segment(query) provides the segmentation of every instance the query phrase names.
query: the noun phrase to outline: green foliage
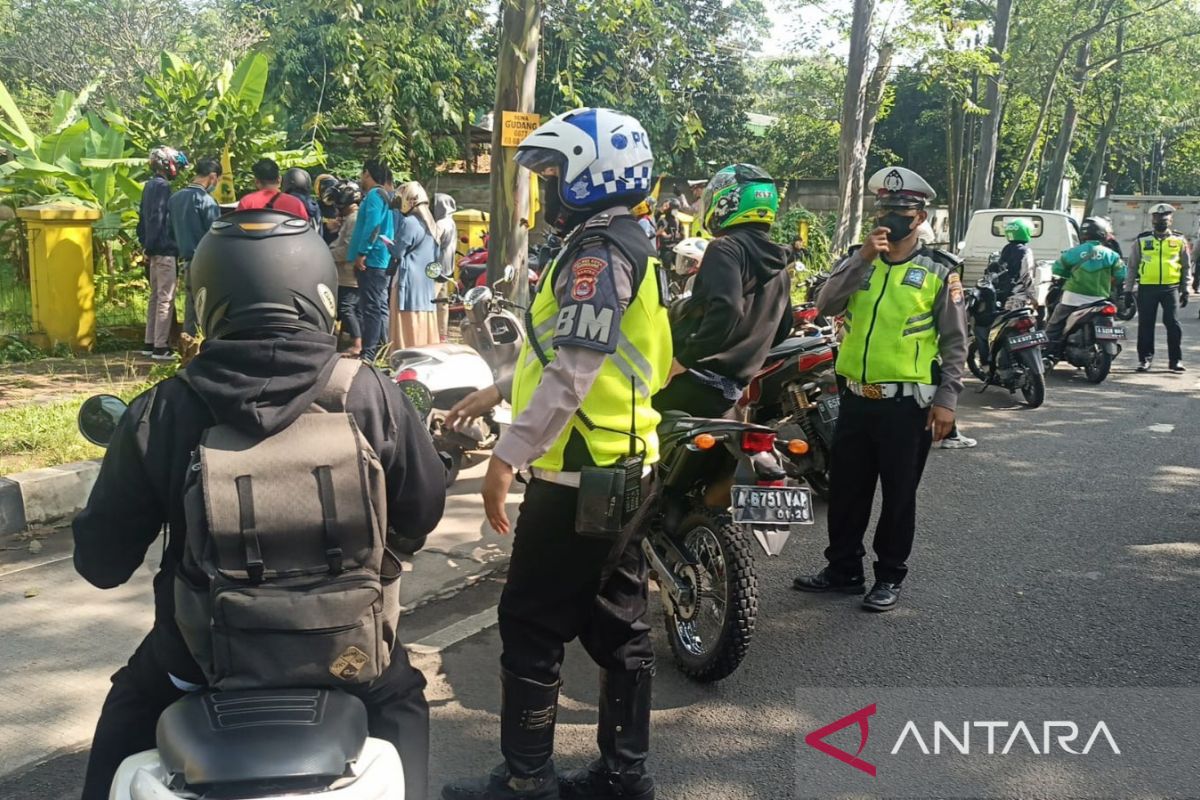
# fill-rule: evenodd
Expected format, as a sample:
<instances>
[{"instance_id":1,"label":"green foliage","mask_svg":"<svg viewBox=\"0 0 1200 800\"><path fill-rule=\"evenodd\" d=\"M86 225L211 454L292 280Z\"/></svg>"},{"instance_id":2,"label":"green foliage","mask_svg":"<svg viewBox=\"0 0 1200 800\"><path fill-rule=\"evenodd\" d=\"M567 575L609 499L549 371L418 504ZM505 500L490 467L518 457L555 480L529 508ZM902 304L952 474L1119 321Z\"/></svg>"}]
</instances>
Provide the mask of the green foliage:
<instances>
[{"instance_id":1,"label":"green foliage","mask_svg":"<svg viewBox=\"0 0 1200 800\"><path fill-rule=\"evenodd\" d=\"M778 217L771 230L772 240L781 244L790 245L799 238L798 230L801 222L808 222L808 234L805 261L808 275L826 271L832 267L834 260L831 250L831 245L836 222L832 214L817 215L809 211L802 206L794 206Z\"/></svg>"},{"instance_id":2,"label":"green foliage","mask_svg":"<svg viewBox=\"0 0 1200 800\"><path fill-rule=\"evenodd\" d=\"M777 118L776 122L754 146L756 151L748 158L763 167L777 179L798 177L823 178L837 174L842 85L844 81L844 65L829 56L771 58L759 66L762 87L752 110Z\"/></svg>"}]
</instances>

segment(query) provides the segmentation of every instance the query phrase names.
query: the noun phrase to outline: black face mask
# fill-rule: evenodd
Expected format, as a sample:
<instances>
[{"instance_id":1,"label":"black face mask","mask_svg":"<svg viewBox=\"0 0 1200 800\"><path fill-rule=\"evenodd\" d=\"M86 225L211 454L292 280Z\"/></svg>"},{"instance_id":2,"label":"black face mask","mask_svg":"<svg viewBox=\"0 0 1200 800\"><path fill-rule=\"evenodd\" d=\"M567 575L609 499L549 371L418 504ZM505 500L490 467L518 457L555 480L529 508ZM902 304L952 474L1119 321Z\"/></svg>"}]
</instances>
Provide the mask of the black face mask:
<instances>
[{"instance_id":1,"label":"black face mask","mask_svg":"<svg viewBox=\"0 0 1200 800\"><path fill-rule=\"evenodd\" d=\"M877 224L888 229L887 237L889 242L899 242L907 238L912 232L916 219L896 213L889 213L877 219Z\"/></svg>"},{"instance_id":2,"label":"black face mask","mask_svg":"<svg viewBox=\"0 0 1200 800\"><path fill-rule=\"evenodd\" d=\"M1155 219L1153 222L1153 228L1155 232L1164 232L1168 230L1169 226L1169 220L1165 219Z\"/></svg>"}]
</instances>

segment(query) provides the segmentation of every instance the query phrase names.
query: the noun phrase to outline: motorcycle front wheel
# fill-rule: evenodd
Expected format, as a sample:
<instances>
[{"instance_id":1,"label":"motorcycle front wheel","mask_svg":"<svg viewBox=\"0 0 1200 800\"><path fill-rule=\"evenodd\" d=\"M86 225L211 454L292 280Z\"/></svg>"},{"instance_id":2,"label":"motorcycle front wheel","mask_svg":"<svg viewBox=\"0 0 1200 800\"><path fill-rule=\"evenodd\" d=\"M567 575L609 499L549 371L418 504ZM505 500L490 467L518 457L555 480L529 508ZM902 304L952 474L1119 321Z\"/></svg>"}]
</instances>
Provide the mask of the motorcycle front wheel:
<instances>
[{"instance_id":1,"label":"motorcycle front wheel","mask_svg":"<svg viewBox=\"0 0 1200 800\"><path fill-rule=\"evenodd\" d=\"M972 339L969 345L967 356L967 363L971 372L976 378L982 382L986 382L987 377L980 364L976 340Z\"/></svg>"},{"instance_id":2,"label":"motorcycle front wheel","mask_svg":"<svg viewBox=\"0 0 1200 800\"><path fill-rule=\"evenodd\" d=\"M1112 359L1111 355L1100 346L1094 344L1092 356L1088 363L1084 367L1086 379L1093 384L1098 384L1104 381L1109 373L1111 367Z\"/></svg>"},{"instance_id":3,"label":"motorcycle front wheel","mask_svg":"<svg viewBox=\"0 0 1200 800\"><path fill-rule=\"evenodd\" d=\"M1022 395L1028 408L1037 408L1043 404L1045 397L1045 382L1043 372L1039 369L1041 357L1039 349L1035 347L1021 351L1021 357L1025 365L1025 381L1021 388Z\"/></svg>"},{"instance_id":4,"label":"motorcycle front wheel","mask_svg":"<svg viewBox=\"0 0 1200 800\"><path fill-rule=\"evenodd\" d=\"M732 522L730 515L697 508L685 518L679 529L678 541L695 562L695 566L687 565L680 567L676 577L693 591L690 601L677 603L666 615L666 632L673 655L680 670L691 679L705 683L721 680L735 671L748 651L754 629L757 611L757 584L751 552L751 537L748 531Z\"/></svg>"}]
</instances>

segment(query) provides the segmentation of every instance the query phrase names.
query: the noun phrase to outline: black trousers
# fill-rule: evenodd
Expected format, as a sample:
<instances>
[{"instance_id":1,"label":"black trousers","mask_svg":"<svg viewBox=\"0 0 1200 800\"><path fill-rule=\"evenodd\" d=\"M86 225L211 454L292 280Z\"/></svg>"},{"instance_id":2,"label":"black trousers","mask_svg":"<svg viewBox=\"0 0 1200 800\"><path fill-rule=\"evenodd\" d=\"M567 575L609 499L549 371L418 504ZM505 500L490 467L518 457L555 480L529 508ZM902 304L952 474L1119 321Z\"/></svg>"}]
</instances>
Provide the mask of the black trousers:
<instances>
[{"instance_id":1,"label":"black trousers","mask_svg":"<svg viewBox=\"0 0 1200 800\"><path fill-rule=\"evenodd\" d=\"M654 396L652 401L654 408L660 412L669 411L682 411L693 417L719 419L732 417L737 402L728 400L720 390L702 383L689 373L682 373L674 378Z\"/></svg>"},{"instance_id":2,"label":"black trousers","mask_svg":"<svg viewBox=\"0 0 1200 800\"><path fill-rule=\"evenodd\" d=\"M369 268L358 273L359 295L359 320L362 330L363 345L362 358L369 362L373 361L387 333L389 306L388 294L390 279L385 269Z\"/></svg>"},{"instance_id":3,"label":"black trousers","mask_svg":"<svg viewBox=\"0 0 1200 800\"><path fill-rule=\"evenodd\" d=\"M931 445L931 432L925 429L929 412L910 397L881 400L868 400L844 391L831 452L831 490L828 514L829 546L824 553L831 569L845 576L856 577L863 574L864 537L872 510L877 483L882 485L882 508L873 543L876 558L874 568L876 580L898 583L904 579L915 533L916 494Z\"/></svg>"},{"instance_id":4,"label":"black trousers","mask_svg":"<svg viewBox=\"0 0 1200 800\"><path fill-rule=\"evenodd\" d=\"M362 339L362 328L359 313L359 290L357 286L338 286L337 307L338 317L342 324L342 330L353 339Z\"/></svg>"},{"instance_id":5,"label":"black trousers","mask_svg":"<svg viewBox=\"0 0 1200 800\"><path fill-rule=\"evenodd\" d=\"M1138 295L1138 322L1139 326L1137 347L1139 360L1153 357L1155 346L1155 326L1160 306L1162 310L1162 321L1167 333L1169 363L1173 365L1180 362L1182 358L1182 330L1177 318L1178 300L1178 287L1174 285L1140 285Z\"/></svg>"},{"instance_id":6,"label":"black trousers","mask_svg":"<svg viewBox=\"0 0 1200 800\"><path fill-rule=\"evenodd\" d=\"M612 548L612 541L582 536L574 531L578 490L536 479L528 485L517 524L507 580L498 608L503 667L517 676L548 684L558 681L566 644L578 637L593 660L605 671L635 671L653 663L653 651L646 622L648 568L638 543L630 543L621 554L610 576L601 588L601 575Z\"/></svg>"},{"instance_id":7,"label":"black trousers","mask_svg":"<svg viewBox=\"0 0 1200 800\"><path fill-rule=\"evenodd\" d=\"M158 662L149 636L139 646L127 664L112 676L112 687L103 706L90 753L82 796L83 800L107 800L111 783L121 762L129 756L155 747L155 732L158 718L168 706L186 694L171 682L166 669ZM365 703L368 713L368 729L371 736L389 741L397 748L404 766L406 799L424 800L427 790L429 747L429 708L424 696L425 677L408 662L407 651L397 646L389 669L373 683L348 689Z\"/></svg>"}]
</instances>

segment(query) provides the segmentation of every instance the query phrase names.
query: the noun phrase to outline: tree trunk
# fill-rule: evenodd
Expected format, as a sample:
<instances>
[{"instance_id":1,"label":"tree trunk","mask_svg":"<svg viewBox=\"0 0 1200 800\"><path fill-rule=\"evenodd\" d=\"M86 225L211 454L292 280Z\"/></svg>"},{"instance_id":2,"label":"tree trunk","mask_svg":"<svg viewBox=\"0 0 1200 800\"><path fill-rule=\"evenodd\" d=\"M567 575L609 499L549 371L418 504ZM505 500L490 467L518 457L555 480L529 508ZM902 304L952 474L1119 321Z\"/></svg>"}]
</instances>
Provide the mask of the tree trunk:
<instances>
[{"instance_id":1,"label":"tree trunk","mask_svg":"<svg viewBox=\"0 0 1200 800\"><path fill-rule=\"evenodd\" d=\"M1077 99L1081 97L1087 82L1088 68L1092 40L1088 38L1080 43L1075 66L1072 91L1066 102L1055 154L1046 178L1046 186L1042 204L1044 208L1062 210L1065 204L1069 205L1069 197L1063 197L1063 182L1078 121Z\"/></svg>"},{"instance_id":2,"label":"tree trunk","mask_svg":"<svg viewBox=\"0 0 1200 800\"><path fill-rule=\"evenodd\" d=\"M839 201L837 223L832 247L834 252L842 253L857 239L862 223L862 186L866 164L864 141L866 102L866 68L869 56L874 0L854 0L854 5L842 109L839 149Z\"/></svg>"},{"instance_id":3,"label":"tree trunk","mask_svg":"<svg viewBox=\"0 0 1200 800\"><path fill-rule=\"evenodd\" d=\"M887 80L891 65L894 49L893 43L885 40L880 44L877 60L866 88L862 139L864 156L869 154L879 114L887 87ZM866 177L860 173L860 194Z\"/></svg>"},{"instance_id":4,"label":"tree trunk","mask_svg":"<svg viewBox=\"0 0 1200 800\"><path fill-rule=\"evenodd\" d=\"M948 123L946 134L947 148L947 202L950 227L951 241L957 242L960 237L960 211L963 198L962 187L963 127L965 113L962 107L962 101L952 97L947 103Z\"/></svg>"},{"instance_id":5,"label":"tree trunk","mask_svg":"<svg viewBox=\"0 0 1200 800\"><path fill-rule=\"evenodd\" d=\"M1114 87L1110 112L1098 135L1089 177L1086 188L1085 218L1091 216L1100 186L1103 180L1106 168L1108 144L1112 133L1115 129L1119 117L1123 84L1121 77L1121 62L1118 63L1114 71L1116 82ZM1116 30L1116 57L1121 57L1123 50L1125 26L1122 22Z\"/></svg>"},{"instance_id":6,"label":"tree trunk","mask_svg":"<svg viewBox=\"0 0 1200 800\"><path fill-rule=\"evenodd\" d=\"M987 77L984 106L988 111L982 126L972 205L972 210L984 209L991 206L1001 112L1001 86L1004 75L1004 57L1009 33L1013 0L998 0L991 45L994 52L993 59L999 64L997 73Z\"/></svg>"},{"instance_id":7,"label":"tree trunk","mask_svg":"<svg viewBox=\"0 0 1200 800\"><path fill-rule=\"evenodd\" d=\"M514 266L516 278L508 288L511 299L519 305L528 306L527 258L530 210L529 173L514 162L515 148L502 147L503 111L533 112L534 107L542 12L542 0L501 0L502 29L500 37L491 157L491 210L488 273L489 282L493 283L502 276L506 265Z\"/></svg>"}]
</instances>

